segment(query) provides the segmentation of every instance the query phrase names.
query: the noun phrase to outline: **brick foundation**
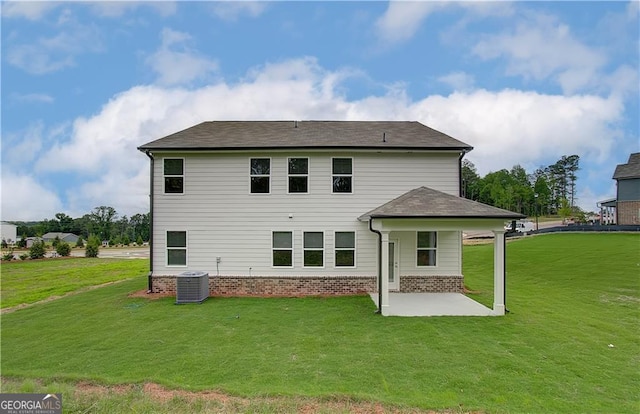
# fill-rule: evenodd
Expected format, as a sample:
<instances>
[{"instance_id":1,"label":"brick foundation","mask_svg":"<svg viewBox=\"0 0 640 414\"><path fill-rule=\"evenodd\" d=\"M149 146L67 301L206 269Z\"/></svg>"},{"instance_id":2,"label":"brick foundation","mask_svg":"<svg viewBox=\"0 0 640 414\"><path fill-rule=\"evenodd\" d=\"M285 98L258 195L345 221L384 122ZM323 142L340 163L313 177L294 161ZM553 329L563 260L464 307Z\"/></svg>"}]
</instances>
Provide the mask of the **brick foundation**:
<instances>
[{"instance_id":1,"label":"brick foundation","mask_svg":"<svg viewBox=\"0 0 640 414\"><path fill-rule=\"evenodd\" d=\"M406 292L421 293L425 292L434 293L463 293L464 287L463 276L400 276L400 292Z\"/></svg>"},{"instance_id":2,"label":"brick foundation","mask_svg":"<svg viewBox=\"0 0 640 414\"><path fill-rule=\"evenodd\" d=\"M636 225L640 223L640 201L617 201L617 224L622 225Z\"/></svg>"},{"instance_id":3,"label":"brick foundation","mask_svg":"<svg viewBox=\"0 0 640 414\"><path fill-rule=\"evenodd\" d=\"M344 276L328 277L279 277L214 276L209 278L209 288L211 296L283 296L288 297L303 296L350 295L377 292L377 276L363 277ZM400 276L400 292L432 292L436 293L447 292L463 292L463 276ZM153 293L176 294L176 276L152 276Z\"/></svg>"},{"instance_id":4,"label":"brick foundation","mask_svg":"<svg viewBox=\"0 0 640 414\"><path fill-rule=\"evenodd\" d=\"M215 276L209 278L209 289L211 295L226 296L314 296L337 295L351 295L367 293L377 290L375 276L367 277L352 277L348 276L340 277L257 277ZM176 294L176 276L153 276L153 293L163 293Z\"/></svg>"}]
</instances>

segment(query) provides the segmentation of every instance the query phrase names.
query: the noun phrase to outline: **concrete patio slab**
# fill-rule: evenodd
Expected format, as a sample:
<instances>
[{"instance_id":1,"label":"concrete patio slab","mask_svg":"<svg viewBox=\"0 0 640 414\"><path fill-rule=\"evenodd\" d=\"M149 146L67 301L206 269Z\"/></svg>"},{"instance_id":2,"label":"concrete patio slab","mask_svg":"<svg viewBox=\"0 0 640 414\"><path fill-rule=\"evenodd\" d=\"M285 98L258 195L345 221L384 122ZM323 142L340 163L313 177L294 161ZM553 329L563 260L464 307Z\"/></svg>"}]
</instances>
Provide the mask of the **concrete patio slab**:
<instances>
[{"instance_id":1,"label":"concrete patio slab","mask_svg":"<svg viewBox=\"0 0 640 414\"><path fill-rule=\"evenodd\" d=\"M391 292L389 295L389 316L492 316L494 311L460 293L403 293ZM378 293L369 293L376 306L378 305Z\"/></svg>"}]
</instances>

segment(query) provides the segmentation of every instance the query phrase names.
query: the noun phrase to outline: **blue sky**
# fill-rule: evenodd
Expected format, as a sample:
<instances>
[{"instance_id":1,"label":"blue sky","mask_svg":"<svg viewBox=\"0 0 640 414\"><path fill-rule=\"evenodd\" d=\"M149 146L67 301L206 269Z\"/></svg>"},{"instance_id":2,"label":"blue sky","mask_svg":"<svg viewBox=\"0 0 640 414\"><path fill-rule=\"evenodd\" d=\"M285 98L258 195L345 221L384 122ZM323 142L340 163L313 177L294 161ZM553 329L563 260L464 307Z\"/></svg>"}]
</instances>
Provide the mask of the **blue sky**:
<instances>
[{"instance_id":1,"label":"blue sky","mask_svg":"<svg viewBox=\"0 0 640 414\"><path fill-rule=\"evenodd\" d=\"M555 162L563 155L581 155L577 203L586 210L596 210L596 201L615 196L615 181L611 179L616 164L625 163L630 153L639 151L639 2L573 2L381 2L45 2L3 1L1 13L2 220L42 220L62 211L76 218L101 205L113 206L122 216L148 211L148 159L135 147L205 120L320 119L351 120L416 120L475 146L467 156L482 174L519 164L529 171Z\"/></svg>"}]
</instances>

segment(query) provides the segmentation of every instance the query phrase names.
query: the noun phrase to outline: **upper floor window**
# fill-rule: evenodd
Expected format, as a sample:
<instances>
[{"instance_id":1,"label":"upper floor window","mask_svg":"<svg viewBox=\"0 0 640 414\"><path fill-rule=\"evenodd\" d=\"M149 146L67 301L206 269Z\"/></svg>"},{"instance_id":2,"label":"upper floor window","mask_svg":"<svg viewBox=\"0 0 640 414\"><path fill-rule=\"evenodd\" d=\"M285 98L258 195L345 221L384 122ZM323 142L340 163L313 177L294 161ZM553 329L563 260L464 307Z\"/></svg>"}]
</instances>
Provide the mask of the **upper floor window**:
<instances>
[{"instance_id":1,"label":"upper floor window","mask_svg":"<svg viewBox=\"0 0 640 414\"><path fill-rule=\"evenodd\" d=\"M251 158L250 163L250 179L251 193L270 193L270 164L271 160L268 158Z\"/></svg>"},{"instance_id":2,"label":"upper floor window","mask_svg":"<svg viewBox=\"0 0 640 414\"><path fill-rule=\"evenodd\" d=\"M323 232L303 232L303 251L304 267L324 267L324 236Z\"/></svg>"},{"instance_id":3,"label":"upper floor window","mask_svg":"<svg viewBox=\"0 0 640 414\"><path fill-rule=\"evenodd\" d=\"M333 193L353 193L352 182L353 177L352 162L352 158L332 158L332 189Z\"/></svg>"},{"instance_id":4,"label":"upper floor window","mask_svg":"<svg viewBox=\"0 0 640 414\"><path fill-rule=\"evenodd\" d=\"M187 262L187 235L186 231L167 231L166 234L167 262L167 266L186 266Z\"/></svg>"},{"instance_id":5,"label":"upper floor window","mask_svg":"<svg viewBox=\"0 0 640 414\"><path fill-rule=\"evenodd\" d=\"M418 231L417 234L417 266L421 267L424 266L436 266L437 246L437 232L430 232L432 231L422 232Z\"/></svg>"},{"instance_id":6,"label":"upper floor window","mask_svg":"<svg viewBox=\"0 0 640 414\"><path fill-rule=\"evenodd\" d=\"M288 193L308 193L308 170L309 158L288 158Z\"/></svg>"},{"instance_id":7,"label":"upper floor window","mask_svg":"<svg viewBox=\"0 0 640 414\"><path fill-rule=\"evenodd\" d=\"M184 194L184 159L180 158L165 158L163 161L164 189L164 194Z\"/></svg>"}]
</instances>

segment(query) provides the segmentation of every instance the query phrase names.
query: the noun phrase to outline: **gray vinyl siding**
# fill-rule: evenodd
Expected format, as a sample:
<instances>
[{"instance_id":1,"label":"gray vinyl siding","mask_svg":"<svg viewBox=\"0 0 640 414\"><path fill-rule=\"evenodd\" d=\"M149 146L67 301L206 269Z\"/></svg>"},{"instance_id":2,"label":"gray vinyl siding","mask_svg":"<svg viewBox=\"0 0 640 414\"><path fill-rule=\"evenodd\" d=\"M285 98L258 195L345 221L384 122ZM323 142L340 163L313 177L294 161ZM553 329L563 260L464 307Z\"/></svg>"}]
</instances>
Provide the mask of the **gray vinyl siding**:
<instances>
[{"instance_id":1,"label":"gray vinyl siding","mask_svg":"<svg viewBox=\"0 0 640 414\"><path fill-rule=\"evenodd\" d=\"M239 152L235 153L173 153L164 155L171 158L184 157L184 194L163 194L162 154L155 154L154 223L154 275L172 275L188 270L199 270L227 276L298 276L302 275L317 276L371 276L377 273L377 235L369 231L367 223L356 220L360 215L417 187L424 186L458 196L458 152L439 153L315 152ZM405 274L459 274L459 232L444 232L439 236L438 269L415 268ZM293 268L275 268L271 266L271 231L293 231ZM287 194L287 157L309 157L309 193ZM356 231L356 268L334 267L334 231ZM303 231L324 231L324 268L303 268ZM267 194L250 194L249 158L271 158L271 192ZM332 157L353 158L353 194L332 194ZM187 267L166 267L166 234L168 230L187 231ZM407 232L400 235L402 265L415 265L415 234Z\"/></svg>"},{"instance_id":2,"label":"gray vinyl siding","mask_svg":"<svg viewBox=\"0 0 640 414\"><path fill-rule=\"evenodd\" d=\"M640 200L640 178L635 178L631 179L619 179L617 184L618 186L618 201L635 201Z\"/></svg>"}]
</instances>

